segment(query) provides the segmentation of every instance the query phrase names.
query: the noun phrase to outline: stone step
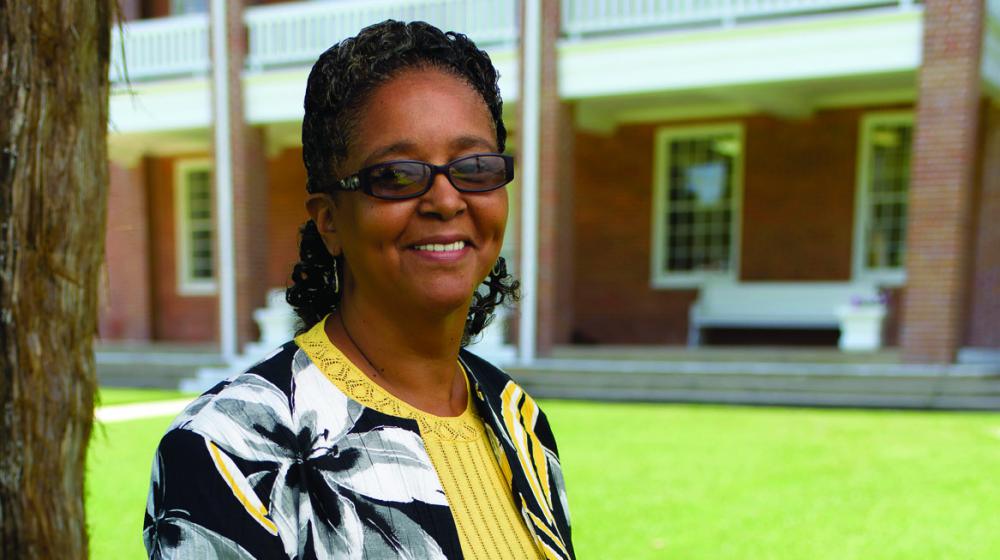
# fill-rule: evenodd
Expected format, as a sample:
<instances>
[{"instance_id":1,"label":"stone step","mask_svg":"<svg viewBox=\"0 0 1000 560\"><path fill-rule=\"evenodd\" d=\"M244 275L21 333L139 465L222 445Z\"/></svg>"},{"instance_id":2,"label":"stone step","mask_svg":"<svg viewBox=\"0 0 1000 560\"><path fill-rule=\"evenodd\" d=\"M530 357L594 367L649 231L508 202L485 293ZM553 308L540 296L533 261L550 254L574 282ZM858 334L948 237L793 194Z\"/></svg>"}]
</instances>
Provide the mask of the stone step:
<instances>
[{"instance_id":1,"label":"stone step","mask_svg":"<svg viewBox=\"0 0 1000 560\"><path fill-rule=\"evenodd\" d=\"M711 372L708 364L698 373L668 371L604 371L564 367L523 369L511 368L510 374L533 395L538 397L625 401L688 402L763 405L944 409L1000 410L1000 372L972 372L951 366L934 375L914 373L905 365L899 371L880 373L809 373L817 364L800 364L803 373L774 372L762 373L759 368L746 368L747 372ZM618 364L623 368L634 364Z\"/></svg>"}]
</instances>

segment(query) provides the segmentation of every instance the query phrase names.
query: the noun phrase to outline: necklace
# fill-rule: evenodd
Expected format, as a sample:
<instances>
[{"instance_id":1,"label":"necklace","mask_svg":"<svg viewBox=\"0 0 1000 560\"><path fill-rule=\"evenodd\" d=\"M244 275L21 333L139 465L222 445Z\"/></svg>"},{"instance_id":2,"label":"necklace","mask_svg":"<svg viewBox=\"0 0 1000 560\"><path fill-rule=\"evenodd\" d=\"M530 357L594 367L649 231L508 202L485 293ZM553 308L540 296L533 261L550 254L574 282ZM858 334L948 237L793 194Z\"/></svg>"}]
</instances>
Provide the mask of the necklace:
<instances>
[{"instance_id":1,"label":"necklace","mask_svg":"<svg viewBox=\"0 0 1000 560\"><path fill-rule=\"evenodd\" d=\"M352 344L358 351L369 365L374 371L376 375L382 374L382 370L375 365L374 363L355 340L348 329L344 320L342 311L337 314L345 334Z\"/></svg>"},{"instance_id":2,"label":"necklace","mask_svg":"<svg viewBox=\"0 0 1000 560\"><path fill-rule=\"evenodd\" d=\"M348 329L344 320L342 310L337 314L345 334L352 344L355 347L375 373L375 376L382 375L383 383L388 383L389 381L383 374L383 370L379 368L374 363L355 340ZM384 388L388 390L388 386Z\"/></svg>"}]
</instances>

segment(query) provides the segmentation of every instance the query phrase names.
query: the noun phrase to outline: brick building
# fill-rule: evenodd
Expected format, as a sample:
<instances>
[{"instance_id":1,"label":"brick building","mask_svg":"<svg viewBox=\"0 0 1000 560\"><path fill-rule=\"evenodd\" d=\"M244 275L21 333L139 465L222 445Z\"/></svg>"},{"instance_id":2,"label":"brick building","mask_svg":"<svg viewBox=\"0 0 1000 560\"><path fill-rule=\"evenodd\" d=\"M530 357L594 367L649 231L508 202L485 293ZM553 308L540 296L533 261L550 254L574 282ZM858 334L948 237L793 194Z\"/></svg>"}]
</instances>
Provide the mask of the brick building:
<instances>
[{"instance_id":1,"label":"brick building","mask_svg":"<svg viewBox=\"0 0 1000 560\"><path fill-rule=\"evenodd\" d=\"M697 338L702 344L837 345L838 326L826 319L781 318L791 302L837 293L868 297L880 290L889 296L884 338L908 362L949 365L968 355L997 355L1000 344L1000 4L981 0L759 2L663 3L569 0L540 2L537 153L526 154L521 83L527 65L519 44L520 1L401 0L390 2L262 2L227 12L228 104L220 106L228 118L232 212L229 250L235 274L227 285L220 277L217 146L213 117L209 0L125 0L128 85L117 61L110 127L111 178L106 290L101 325L102 339L183 343L217 343L229 318L238 345L256 337L250 311L264 305L267 290L285 286L296 256L297 229L306 218L299 132L305 77L318 52L368 23L387 18L421 19L468 34L488 50L499 68L515 155L537 162L537 185L512 185L514 207L506 253L533 275L524 282L536 294L529 332L542 357L559 345L687 345ZM714 293L754 303L750 314L732 323L692 313L692 305ZM518 209L537 212L537 227L525 233ZM533 242L534 258L526 267L518 240Z\"/></svg>"}]
</instances>

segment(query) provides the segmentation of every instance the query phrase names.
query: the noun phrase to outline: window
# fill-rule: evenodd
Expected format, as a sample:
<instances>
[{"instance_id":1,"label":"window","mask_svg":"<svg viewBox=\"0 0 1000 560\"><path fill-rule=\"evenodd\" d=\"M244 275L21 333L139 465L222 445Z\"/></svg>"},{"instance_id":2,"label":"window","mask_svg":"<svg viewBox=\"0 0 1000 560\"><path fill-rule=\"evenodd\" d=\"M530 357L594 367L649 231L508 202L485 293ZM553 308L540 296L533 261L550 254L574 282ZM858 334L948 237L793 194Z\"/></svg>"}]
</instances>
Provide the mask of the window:
<instances>
[{"instance_id":1,"label":"window","mask_svg":"<svg viewBox=\"0 0 1000 560\"><path fill-rule=\"evenodd\" d=\"M735 276L737 265L737 238L739 213L743 134L739 124L706 127L662 129L658 131L655 144L652 259L652 283L654 287L695 286L710 278Z\"/></svg>"},{"instance_id":2,"label":"window","mask_svg":"<svg viewBox=\"0 0 1000 560\"><path fill-rule=\"evenodd\" d=\"M208 4L210 0L171 0L170 7L170 13L173 15L178 15L196 13L207 13L209 10Z\"/></svg>"},{"instance_id":3,"label":"window","mask_svg":"<svg viewBox=\"0 0 1000 560\"><path fill-rule=\"evenodd\" d=\"M207 160L188 161L178 162L175 168L175 196L177 251L178 291L184 295L195 295L212 294L216 291L214 251L215 225L213 219L213 198L211 162Z\"/></svg>"},{"instance_id":4,"label":"window","mask_svg":"<svg viewBox=\"0 0 1000 560\"><path fill-rule=\"evenodd\" d=\"M913 135L913 116L909 112L870 114L863 119L860 134L858 184L854 253L855 276L867 278L886 283L901 283L906 279L904 266L910 169Z\"/></svg>"}]
</instances>

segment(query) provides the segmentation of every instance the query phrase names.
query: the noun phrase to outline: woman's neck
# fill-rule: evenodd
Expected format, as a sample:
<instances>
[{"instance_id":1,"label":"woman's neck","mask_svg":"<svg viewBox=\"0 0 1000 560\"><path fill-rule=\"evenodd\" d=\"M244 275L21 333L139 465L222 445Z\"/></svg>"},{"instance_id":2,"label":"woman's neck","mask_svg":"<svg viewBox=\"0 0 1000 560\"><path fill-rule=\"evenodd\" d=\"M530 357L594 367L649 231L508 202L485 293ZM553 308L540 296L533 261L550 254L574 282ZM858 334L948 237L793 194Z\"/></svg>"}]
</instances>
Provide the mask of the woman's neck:
<instances>
[{"instance_id":1,"label":"woman's neck","mask_svg":"<svg viewBox=\"0 0 1000 560\"><path fill-rule=\"evenodd\" d=\"M325 330L329 338L371 379L395 396L421 410L439 416L457 416L466 409L468 393L465 380L457 361L467 314L456 312L440 317L402 310L392 314L363 299L345 294L337 312L327 320Z\"/></svg>"}]
</instances>

